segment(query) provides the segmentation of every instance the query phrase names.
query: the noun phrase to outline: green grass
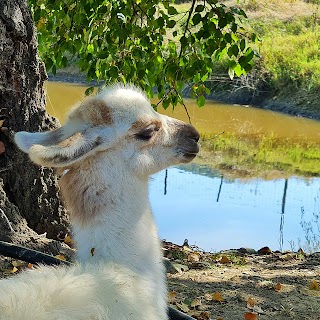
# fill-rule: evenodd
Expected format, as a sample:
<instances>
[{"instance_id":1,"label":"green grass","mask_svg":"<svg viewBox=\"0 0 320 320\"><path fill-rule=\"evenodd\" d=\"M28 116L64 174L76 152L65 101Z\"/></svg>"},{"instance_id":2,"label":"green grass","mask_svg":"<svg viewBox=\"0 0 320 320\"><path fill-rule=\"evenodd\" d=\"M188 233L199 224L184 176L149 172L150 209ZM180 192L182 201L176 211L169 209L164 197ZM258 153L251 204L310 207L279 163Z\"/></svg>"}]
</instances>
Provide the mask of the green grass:
<instances>
[{"instance_id":1,"label":"green grass","mask_svg":"<svg viewBox=\"0 0 320 320\"><path fill-rule=\"evenodd\" d=\"M268 178L280 174L287 176L293 175L314 176L320 176L320 145L304 141L293 143L288 140L283 140L271 135L241 136L226 133L216 137L204 137L202 144L203 151L199 159L205 162L210 159L213 167L222 171L246 177L255 176L262 176Z\"/></svg>"},{"instance_id":2,"label":"green grass","mask_svg":"<svg viewBox=\"0 0 320 320\"><path fill-rule=\"evenodd\" d=\"M261 59L257 60L257 65L260 70L260 74L264 74L272 88L280 89L287 86L304 89L308 91L320 88L320 27L318 23L320 16L297 18L290 21L275 21L271 22L257 21L252 24L252 28L257 32L261 39L261 44L259 50Z\"/></svg>"}]
</instances>

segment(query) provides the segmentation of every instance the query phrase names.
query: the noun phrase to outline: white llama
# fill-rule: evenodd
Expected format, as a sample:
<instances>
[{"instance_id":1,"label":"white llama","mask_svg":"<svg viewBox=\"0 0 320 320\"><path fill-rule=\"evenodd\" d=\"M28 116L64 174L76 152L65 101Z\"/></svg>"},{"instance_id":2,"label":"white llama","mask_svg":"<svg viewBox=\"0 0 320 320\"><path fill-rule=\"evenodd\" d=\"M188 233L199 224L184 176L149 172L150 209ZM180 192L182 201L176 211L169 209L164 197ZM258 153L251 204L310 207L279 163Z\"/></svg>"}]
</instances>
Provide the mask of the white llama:
<instances>
[{"instance_id":1,"label":"white llama","mask_svg":"<svg viewBox=\"0 0 320 320\"><path fill-rule=\"evenodd\" d=\"M108 88L97 96L86 99L72 110L65 125L55 131L40 133L19 132L15 136L16 144L30 156L31 160L40 165L57 168L61 175L60 184L63 197L70 212L70 216L78 248L78 264L72 267L42 267L21 274L12 278L0 281L0 319L29 320L99 319L110 320L162 320L167 319L166 290L165 276L160 245L148 198L148 176L169 166L184 162L189 162L197 155L199 134L192 126L155 112L144 94L135 88L117 85Z\"/></svg>"}]
</instances>

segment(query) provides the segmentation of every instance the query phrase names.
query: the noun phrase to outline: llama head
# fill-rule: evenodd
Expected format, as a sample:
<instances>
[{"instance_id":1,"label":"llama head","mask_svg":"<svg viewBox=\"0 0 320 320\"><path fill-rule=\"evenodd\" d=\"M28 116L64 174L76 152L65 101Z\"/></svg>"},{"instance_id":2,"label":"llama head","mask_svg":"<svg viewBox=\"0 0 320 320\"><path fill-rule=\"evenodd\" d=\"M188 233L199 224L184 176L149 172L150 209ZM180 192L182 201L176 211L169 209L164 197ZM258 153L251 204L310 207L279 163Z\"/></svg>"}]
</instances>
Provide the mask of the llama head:
<instances>
[{"instance_id":1,"label":"llama head","mask_svg":"<svg viewBox=\"0 0 320 320\"><path fill-rule=\"evenodd\" d=\"M53 131L38 133L18 132L15 136L15 142L21 150L28 153L32 161L40 165L51 167L70 168L74 166L78 167L96 159L107 166L112 163L116 163L141 176L147 176L171 165L190 161L195 157L199 150L198 144L199 134L192 126L183 122L160 114L154 111L145 95L137 89L131 86L123 86L117 85L106 88L102 93L88 98L72 109L65 124L60 128Z\"/></svg>"}]
</instances>

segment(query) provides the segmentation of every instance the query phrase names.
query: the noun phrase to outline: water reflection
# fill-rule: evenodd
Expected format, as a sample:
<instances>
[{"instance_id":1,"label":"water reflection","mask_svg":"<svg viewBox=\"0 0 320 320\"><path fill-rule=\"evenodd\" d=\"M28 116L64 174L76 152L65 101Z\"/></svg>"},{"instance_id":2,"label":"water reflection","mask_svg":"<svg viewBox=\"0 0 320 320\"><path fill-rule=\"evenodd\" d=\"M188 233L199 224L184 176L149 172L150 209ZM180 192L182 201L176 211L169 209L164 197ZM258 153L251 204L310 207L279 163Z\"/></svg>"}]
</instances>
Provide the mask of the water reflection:
<instances>
[{"instance_id":1,"label":"water reflection","mask_svg":"<svg viewBox=\"0 0 320 320\"><path fill-rule=\"evenodd\" d=\"M254 179L247 180L239 179L232 179L221 176L219 172L205 166L192 164L173 168L159 173L151 178L150 189L150 197L152 205L159 227L159 232L161 237L177 243L182 243L184 239L188 238L190 244L195 244L206 250L218 251L224 249L244 247L250 247L256 249L267 245L274 250L285 250L303 248L308 251L315 251L319 249L319 218L314 204L315 199L319 199L319 178L312 178L308 179L293 177L285 179L272 180ZM166 178L166 184L164 193L164 182Z\"/></svg>"}]
</instances>

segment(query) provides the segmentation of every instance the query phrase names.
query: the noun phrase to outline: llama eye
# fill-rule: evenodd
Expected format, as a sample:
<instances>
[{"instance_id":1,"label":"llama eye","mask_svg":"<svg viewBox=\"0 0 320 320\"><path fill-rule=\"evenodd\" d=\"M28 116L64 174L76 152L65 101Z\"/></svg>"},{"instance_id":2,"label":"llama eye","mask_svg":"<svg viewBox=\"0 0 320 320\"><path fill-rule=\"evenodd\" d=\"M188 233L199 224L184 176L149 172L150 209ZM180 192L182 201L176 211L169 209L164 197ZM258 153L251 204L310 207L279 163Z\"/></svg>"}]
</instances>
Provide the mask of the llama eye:
<instances>
[{"instance_id":1,"label":"llama eye","mask_svg":"<svg viewBox=\"0 0 320 320\"><path fill-rule=\"evenodd\" d=\"M138 133L135 135L137 139L146 141L151 139L153 135L154 131L153 129L149 129L142 131Z\"/></svg>"},{"instance_id":2,"label":"llama eye","mask_svg":"<svg viewBox=\"0 0 320 320\"><path fill-rule=\"evenodd\" d=\"M144 140L145 141L150 140L155 133L156 132L160 130L160 128L161 127L152 125L146 128L135 135L136 138L140 140Z\"/></svg>"}]
</instances>

